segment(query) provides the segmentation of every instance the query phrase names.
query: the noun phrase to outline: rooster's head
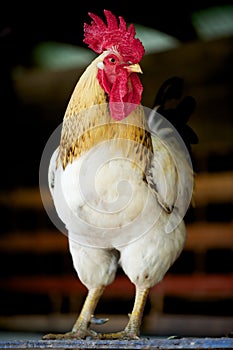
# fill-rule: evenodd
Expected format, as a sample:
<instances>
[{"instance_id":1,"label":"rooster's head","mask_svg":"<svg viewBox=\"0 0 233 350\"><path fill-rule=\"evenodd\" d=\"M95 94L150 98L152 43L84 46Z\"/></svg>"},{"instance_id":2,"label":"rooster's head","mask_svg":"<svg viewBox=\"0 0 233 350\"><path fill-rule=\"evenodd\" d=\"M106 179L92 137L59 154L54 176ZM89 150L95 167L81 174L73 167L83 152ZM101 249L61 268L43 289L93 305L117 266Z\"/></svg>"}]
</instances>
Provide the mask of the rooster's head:
<instances>
[{"instance_id":1,"label":"rooster's head","mask_svg":"<svg viewBox=\"0 0 233 350\"><path fill-rule=\"evenodd\" d=\"M135 29L133 23L127 28L125 20L119 16L119 24L117 17L107 10L103 10L107 20L107 24L95 14L89 13L92 20L91 24L84 24L84 32L85 36L84 41L91 49L100 54L102 59L97 64L98 69L97 78L100 85L108 95L111 115L116 120L120 120L128 116L137 106L140 103L143 89L141 82L137 73L142 73L139 63L144 54L144 48L140 40L135 37Z\"/></svg>"}]
</instances>

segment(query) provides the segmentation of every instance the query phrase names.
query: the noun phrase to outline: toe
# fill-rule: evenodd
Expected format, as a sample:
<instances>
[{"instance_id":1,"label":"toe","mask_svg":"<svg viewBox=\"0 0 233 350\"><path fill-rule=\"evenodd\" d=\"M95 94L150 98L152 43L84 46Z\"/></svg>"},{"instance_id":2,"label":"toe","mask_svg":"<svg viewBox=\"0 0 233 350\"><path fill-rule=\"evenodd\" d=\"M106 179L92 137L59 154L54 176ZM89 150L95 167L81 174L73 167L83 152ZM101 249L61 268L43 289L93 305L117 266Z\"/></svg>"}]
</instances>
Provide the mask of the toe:
<instances>
[{"instance_id":1,"label":"toe","mask_svg":"<svg viewBox=\"0 0 233 350\"><path fill-rule=\"evenodd\" d=\"M79 335L73 332L67 332L69 333L59 334L53 334L51 333L46 335L41 338L44 340L54 340L71 339L81 339L81 337L77 336Z\"/></svg>"},{"instance_id":2,"label":"toe","mask_svg":"<svg viewBox=\"0 0 233 350\"><path fill-rule=\"evenodd\" d=\"M73 332L75 331L73 331L62 334L52 334L52 333L44 335L42 338L42 340L63 340L68 339L85 339L86 337L90 337L93 339L97 339L98 337L98 333L97 333L92 330L88 329L84 331L81 330Z\"/></svg>"},{"instance_id":3,"label":"toe","mask_svg":"<svg viewBox=\"0 0 233 350\"><path fill-rule=\"evenodd\" d=\"M124 331L120 332L112 333L105 333L99 334L99 339L112 340L131 340L138 340L141 338L136 335L136 334Z\"/></svg>"}]
</instances>

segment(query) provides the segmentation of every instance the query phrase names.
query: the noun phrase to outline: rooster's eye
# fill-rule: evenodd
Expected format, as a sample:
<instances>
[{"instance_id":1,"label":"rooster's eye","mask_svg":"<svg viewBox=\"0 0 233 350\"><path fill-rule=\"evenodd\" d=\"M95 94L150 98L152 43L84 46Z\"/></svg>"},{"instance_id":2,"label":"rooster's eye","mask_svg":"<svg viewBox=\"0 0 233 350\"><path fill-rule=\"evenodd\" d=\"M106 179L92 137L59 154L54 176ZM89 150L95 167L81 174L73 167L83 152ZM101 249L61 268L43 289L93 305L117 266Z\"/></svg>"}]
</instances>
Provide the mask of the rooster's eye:
<instances>
[{"instance_id":1,"label":"rooster's eye","mask_svg":"<svg viewBox=\"0 0 233 350\"><path fill-rule=\"evenodd\" d=\"M116 59L112 57L110 59L109 57L109 61L112 63L115 63L116 61Z\"/></svg>"}]
</instances>

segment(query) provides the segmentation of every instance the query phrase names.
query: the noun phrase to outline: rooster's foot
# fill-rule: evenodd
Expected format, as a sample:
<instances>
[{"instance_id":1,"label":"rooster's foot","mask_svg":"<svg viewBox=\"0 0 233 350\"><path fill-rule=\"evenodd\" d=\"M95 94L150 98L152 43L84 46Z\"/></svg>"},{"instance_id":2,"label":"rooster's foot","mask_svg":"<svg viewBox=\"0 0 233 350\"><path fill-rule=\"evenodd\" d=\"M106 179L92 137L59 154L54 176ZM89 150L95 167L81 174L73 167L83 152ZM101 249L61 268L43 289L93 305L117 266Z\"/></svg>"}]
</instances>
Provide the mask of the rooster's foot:
<instances>
[{"instance_id":1,"label":"rooster's foot","mask_svg":"<svg viewBox=\"0 0 233 350\"><path fill-rule=\"evenodd\" d=\"M113 333L99 333L98 336L99 339L112 340L131 340L139 340L140 338L136 333L127 331L128 330L126 330L122 331Z\"/></svg>"},{"instance_id":2,"label":"rooster's foot","mask_svg":"<svg viewBox=\"0 0 233 350\"><path fill-rule=\"evenodd\" d=\"M73 331L62 334L52 334L52 333L44 335L42 338L44 340L60 340L79 339L85 339L88 337L95 339L99 338L97 333L92 330L89 329L84 331L81 330L77 331Z\"/></svg>"}]
</instances>

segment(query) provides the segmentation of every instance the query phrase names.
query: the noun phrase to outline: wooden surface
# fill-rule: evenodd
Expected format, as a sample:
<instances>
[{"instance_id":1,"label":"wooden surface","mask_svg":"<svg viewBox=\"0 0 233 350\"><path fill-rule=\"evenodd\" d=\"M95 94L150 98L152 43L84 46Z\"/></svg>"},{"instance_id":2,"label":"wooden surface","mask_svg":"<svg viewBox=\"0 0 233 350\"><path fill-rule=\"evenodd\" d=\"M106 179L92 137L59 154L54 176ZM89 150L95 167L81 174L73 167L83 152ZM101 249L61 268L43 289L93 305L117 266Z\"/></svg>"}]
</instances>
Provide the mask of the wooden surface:
<instances>
[{"instance_id":1,"label":"wooden surface","mask_svg":"<svg viewBox=\"0 0 233 350\"><path fill-rule=\"evenodd\" d=\"M198 349L233 349L233 338L183 338L179 339L147 338L149 339L131 340L107 340L109 341L101 340L74 340L70 341L66 340L58 341L45 341L41 340L35 341L34 340L30 341L5 341L0 342L0 349L152 349L150 350L159 349Z\"/></svg>"}]
</instances>

